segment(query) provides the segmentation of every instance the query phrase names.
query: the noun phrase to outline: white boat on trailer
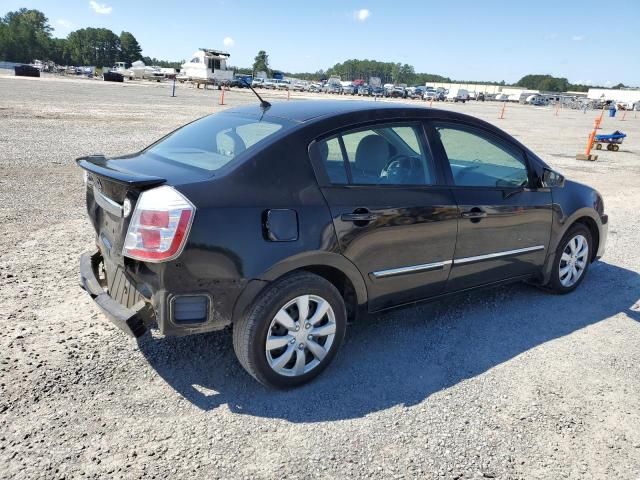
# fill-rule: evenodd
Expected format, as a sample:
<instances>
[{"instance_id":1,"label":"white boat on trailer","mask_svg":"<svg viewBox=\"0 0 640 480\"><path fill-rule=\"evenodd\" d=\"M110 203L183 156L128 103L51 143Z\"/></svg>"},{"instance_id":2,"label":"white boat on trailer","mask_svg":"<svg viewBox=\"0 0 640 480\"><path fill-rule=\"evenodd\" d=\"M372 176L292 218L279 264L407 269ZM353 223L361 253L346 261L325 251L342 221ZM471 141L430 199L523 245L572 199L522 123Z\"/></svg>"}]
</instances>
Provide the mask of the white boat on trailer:
<instances>
[{"instance_id":1,"label":"white boat on trailer","mask_svg":"<svg viewBox=\"0 0 640 480\"><path fill-rule=\"evenodd\" d=\"M191 60L181 65L181 71L177 78L180 81L190 81L198 85L202 84L207 85L221 85L230 82L233 77L233 70L228 68L227 63L230 54L226 52L212 49L201 48L193 54Z\"/></svg>"},{"instance_id":2,"label":"white boat on trailer","mask_svg":"<svg viewBox=\"0 0 640 480\"><path fill-rule=\"evenodd\" d=\"M153 66L146 66L142 60L132 62L131 68L127 68L125 62L117 62L114 66L107 70L121 74L130 80L141 79L154 80L158 82L168 77L159 67Z\"/></svg>"}]
</instances>

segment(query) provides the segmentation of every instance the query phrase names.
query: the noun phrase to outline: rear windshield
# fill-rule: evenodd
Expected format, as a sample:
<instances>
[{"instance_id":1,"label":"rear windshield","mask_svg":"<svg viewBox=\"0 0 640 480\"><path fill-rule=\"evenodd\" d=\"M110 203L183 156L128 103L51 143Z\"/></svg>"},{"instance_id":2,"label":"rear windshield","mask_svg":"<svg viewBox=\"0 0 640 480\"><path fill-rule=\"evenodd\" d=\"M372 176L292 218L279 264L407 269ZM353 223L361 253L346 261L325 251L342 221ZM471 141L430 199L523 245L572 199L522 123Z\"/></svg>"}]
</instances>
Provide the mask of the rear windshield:
<instances>
[{"instance_id":1,"label":"rear windshield","mask_svg":"<svg viewBox=\"0 0 640 480\"><path fill-rule=\"evenodd\" d=\"M210 171L215 171L225 166L241 153L249 150L280 131L290 128L293 124L284 120L276 119L263 119L224 113L205 117L183 127L148 148L145 152L153 154L163 159L193 167Z\"/></svg>"}]
</instances>

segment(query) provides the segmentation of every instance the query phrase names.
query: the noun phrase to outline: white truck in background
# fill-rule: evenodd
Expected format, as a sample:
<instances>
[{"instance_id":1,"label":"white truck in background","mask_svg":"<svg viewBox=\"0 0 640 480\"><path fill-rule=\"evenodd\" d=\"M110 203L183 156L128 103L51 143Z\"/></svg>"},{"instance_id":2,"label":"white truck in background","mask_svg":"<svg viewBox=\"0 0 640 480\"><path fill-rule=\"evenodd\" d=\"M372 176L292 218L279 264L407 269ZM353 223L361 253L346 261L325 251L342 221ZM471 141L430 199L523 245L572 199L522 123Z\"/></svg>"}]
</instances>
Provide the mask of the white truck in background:
<instances>
[{"instance_id":1,"label":"white truck in background","mask_svg":"<svg viewBox=\"0 0 640 480\"><path fill-rule=\"evenodd\" d=\"M469 94L468 90L460 88L451 88L445 97L446 102L447 101L460 102L465 103L469 98Z\"/></svg>"}]
</instances>

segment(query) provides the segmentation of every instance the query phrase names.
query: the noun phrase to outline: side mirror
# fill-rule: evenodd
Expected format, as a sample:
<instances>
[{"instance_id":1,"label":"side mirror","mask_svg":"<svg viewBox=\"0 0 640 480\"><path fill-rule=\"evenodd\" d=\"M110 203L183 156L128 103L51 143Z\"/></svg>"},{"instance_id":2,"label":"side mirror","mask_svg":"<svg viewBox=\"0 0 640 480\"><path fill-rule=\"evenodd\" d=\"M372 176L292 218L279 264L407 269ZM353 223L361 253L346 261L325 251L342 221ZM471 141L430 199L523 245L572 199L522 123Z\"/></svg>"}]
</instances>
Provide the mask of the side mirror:
<instances>
[{"instance_id":1,"label":"side mirror","mask_svg":"<svg viewBox=\"0 0 640 480\"><path fill-rule=\"evenodd\" d=\"M563 187L565 182L565 177L559 173L554 171L550 169L545 168L542 178L542 186L550 188L553 187Z\"/></svg>"}]
</instances>

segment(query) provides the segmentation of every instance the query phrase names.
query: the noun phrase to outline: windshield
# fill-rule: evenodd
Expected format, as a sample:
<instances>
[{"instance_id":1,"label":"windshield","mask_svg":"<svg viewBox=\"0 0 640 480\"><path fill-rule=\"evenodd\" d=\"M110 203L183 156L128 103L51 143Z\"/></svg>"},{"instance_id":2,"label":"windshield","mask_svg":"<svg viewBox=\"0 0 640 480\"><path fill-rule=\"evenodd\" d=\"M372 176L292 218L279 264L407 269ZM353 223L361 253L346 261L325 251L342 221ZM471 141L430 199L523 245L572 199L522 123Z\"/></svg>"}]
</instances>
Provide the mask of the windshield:
<instances>
[{"instance_id":1,"label":"windshield","mask_svg":"<svg viewBox=\"0 0 640 480\"><path fill-rule=\"evenodd\" d=\"M215 171L225 166L240 154L253 148L281 130L290 128L293 124L282 119L271 119L267 120L232 114L218 114L205 117L183 127L148 148L145 152L158 156L162 159L209 171Z\"/></svg>"}]
</instances>

